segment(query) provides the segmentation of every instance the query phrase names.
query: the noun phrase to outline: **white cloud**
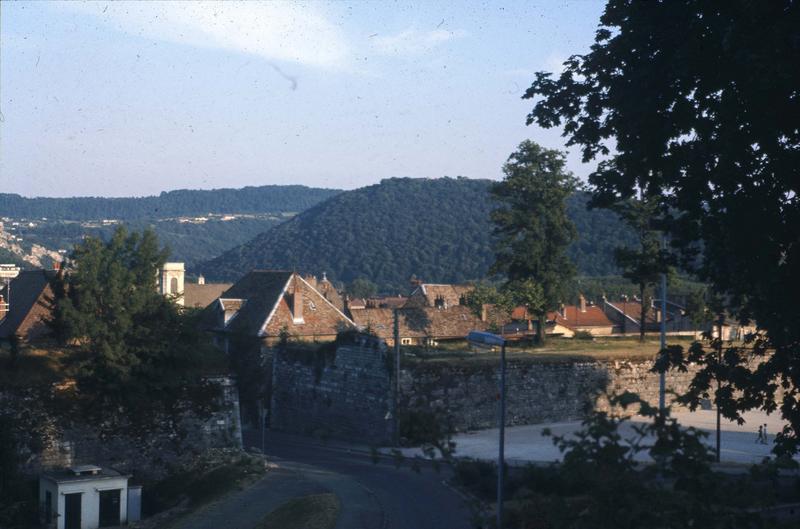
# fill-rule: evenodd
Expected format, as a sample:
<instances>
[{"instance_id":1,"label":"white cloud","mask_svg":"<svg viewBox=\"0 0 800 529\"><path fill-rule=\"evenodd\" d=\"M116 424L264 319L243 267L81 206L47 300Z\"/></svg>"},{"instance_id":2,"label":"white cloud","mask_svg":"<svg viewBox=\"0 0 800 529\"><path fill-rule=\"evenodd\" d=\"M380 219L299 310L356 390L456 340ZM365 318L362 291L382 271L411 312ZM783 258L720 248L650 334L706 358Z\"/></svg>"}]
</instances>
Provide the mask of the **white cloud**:
<instances>
[{"instance_id":1,"label":"white cloud","mask_svg":"<svg viewBox=\"0 0 800 529\"><path fill-rule=\"evenodd\" d=\"M423 53L430 51L437 46L445 42L458 38L464 37L467 32L460 30L453 31L442 29L438 29L427 31L420 31L412 28L393 35L382 36L378 35L370 39L373 48L376 52L387 55L413 55Z\"/></svg>"},{"instance_id":2,"label":"white cloud","mask_svg":"<svg viewBox=\"0 0 800 529\"><path fill-rule=\"evenodd\" d=\"M62 7L91 14L107 25L129 34L199 47L215 48L256 55L271 60L288 61L306 65L328 68L340 68L345 66L351 53L342 30L332 23L316 3L309 5L272 1L268 2L156 1L150 2L137 1L133 2L61 2Z\"/></svg>"}]
</instances>

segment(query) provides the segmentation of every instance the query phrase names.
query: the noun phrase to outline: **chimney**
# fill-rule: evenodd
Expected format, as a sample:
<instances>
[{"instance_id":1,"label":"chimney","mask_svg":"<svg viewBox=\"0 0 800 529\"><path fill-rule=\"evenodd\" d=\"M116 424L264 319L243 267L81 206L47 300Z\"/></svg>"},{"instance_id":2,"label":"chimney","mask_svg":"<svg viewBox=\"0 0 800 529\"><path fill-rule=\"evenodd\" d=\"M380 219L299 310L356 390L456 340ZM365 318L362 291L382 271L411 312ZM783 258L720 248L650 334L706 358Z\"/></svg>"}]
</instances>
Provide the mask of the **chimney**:
<instances>
[{"instance_id":1,"label":"chimney","mask_svg":"<svg viewBox=\"0 0 800 529\"><path fill-rule=\"evenodd\" d=\"M488 318L488 313L489 305L487 304L482 304L481 309L481 313L480 318L482 322L487 322Z\"/></svg>"},{"instance_id":2,"label":"chimney","mask_svg":"<svg viewBox=\"0 0 800 529\"><path fill-rule=\"evenodd\" d=\"M301 283L299 276L295 275L294 290L292 300L292 305L293 323L304 323L303 314L303 299Z\"/></svg>"},{"instance_id":3,"label":"chimney","mask_svg":"<svg viewBox=\"0 0 800 529\"><path fill-rule=\"evenodd\" d=\"M200 275L197 280L197 284L202 285L206 284L205 283L205 279L203 275Z\"/></svg>"},{"instance_id":4,"label":"chimney","mask_svg":"<svg viewBox=\"0 0 800 529\"><path fill-rule=\"evenodd\" d=\"M579 296L579 308L580 312L586 312L586 301L585 297L581 294Z\"/></svg>"},{"instance_id":5,"label":"chimney","mask_svg":"<svg viewBox=\"0 0 800 529\"><path fill-rule=\"evenodd\" d=\"M9 307L6 303L4 298L1 294L0 297L0 321L4 319L9 309Z\"/></svg>"}]
</instances>

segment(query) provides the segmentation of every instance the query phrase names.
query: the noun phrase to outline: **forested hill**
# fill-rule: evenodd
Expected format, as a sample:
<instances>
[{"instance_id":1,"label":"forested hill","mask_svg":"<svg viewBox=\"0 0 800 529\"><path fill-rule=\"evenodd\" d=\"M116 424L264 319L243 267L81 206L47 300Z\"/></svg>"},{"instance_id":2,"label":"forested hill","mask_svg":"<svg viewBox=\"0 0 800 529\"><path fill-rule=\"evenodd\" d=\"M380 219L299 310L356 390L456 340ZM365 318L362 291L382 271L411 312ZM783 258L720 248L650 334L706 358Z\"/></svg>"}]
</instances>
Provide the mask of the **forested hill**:
<instances>
[{"instance_id":1,"label":"forested hill","mask_svg":"<svg viewBox=\"0 0 800 529\"><path fill-rule=\"evenodd\" d=\"M27 198L14 194L0 194L0 216L31 219L44 217L50 219L75 220L116 219L122 220L153 219L180 216L195 216L213 213L274 213L302 211L340 192L332 189L311 188L299 185L270 185L237 189L192 190L181 190L162 192L159 196L115 198L91 197L57 198Z\"/></svg>"},{"instance_id":2,"label":"forested hill","mask_svg":"<svg viewBox=\"0 0 800 529\"><path fill-rule=\"evenodd\" d=\"M492 207L488 192L491 181L460 178L422 179L392 178L375 185L342 193L308 210L212 260L197 267L205 276L219 280L234 280L253 268L294 269L318 274L324 271L333 279L348 282L360 277L371 279L386 291L404 289L413 273L428 282L458 282L485 277L493 259L491 247L489 213ZM569 200L569 211L579 230L581 239L570 248L581 272L588 275L612 274L616 272L613 260L613 247L631 241L630 236L615 215L606 211L586 211L586 194L577 194Z\"/></svg>"}]
</instances>

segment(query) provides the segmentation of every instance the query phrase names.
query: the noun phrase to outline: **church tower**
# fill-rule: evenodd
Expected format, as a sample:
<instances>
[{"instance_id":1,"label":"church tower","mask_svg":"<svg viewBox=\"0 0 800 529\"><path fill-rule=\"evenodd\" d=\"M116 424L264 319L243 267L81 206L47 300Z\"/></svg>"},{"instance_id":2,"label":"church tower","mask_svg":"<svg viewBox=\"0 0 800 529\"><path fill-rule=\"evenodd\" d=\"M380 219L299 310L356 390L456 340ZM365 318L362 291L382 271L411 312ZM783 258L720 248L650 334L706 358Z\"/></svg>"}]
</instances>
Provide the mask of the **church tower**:
<instances>
[{"instance_id":1,"label":"church tower","mask_svg":"<svg viewBox=\"0 0 800 529\"><path fill-rule=\"evenodd\" d=\"M161 271L160 286L160 291L162 295L173 297L178 305L184 306L184 278L185 272L184 263L171 262L164 264Z\"/></svg>"}]
</instances>

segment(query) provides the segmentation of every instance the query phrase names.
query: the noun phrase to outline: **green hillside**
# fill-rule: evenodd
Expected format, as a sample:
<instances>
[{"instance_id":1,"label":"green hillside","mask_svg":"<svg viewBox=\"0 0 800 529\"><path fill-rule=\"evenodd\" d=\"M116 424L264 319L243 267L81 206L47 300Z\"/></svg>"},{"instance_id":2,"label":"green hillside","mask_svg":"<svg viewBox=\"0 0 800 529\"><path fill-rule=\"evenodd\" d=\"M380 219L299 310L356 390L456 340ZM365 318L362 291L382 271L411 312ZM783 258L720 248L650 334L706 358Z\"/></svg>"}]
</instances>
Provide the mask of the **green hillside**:
<instances>
[{"instance_id":1,"label":"green hillside","mask_svg":"<svg viewBox=\"0 0 800 529\"><path fill-rule=\"evenodd\" d=\"M29 198L14 194L0 194L0 216L15 218L37 219L78 220L115 219L123 220L142 219L161 219L169 217L203 215L213 213L273 213L302 211L338 193L338 190L315 188L297 185L270 185L257 187L247 187L239 189L183 190L164 192L157 196L114 198L92 197L52 198L39 197Z\"/></svg>"},{"instance_id":2,"label":"green hillside","mask_svg":"<svg viewBox=\"0 0 800 529\"><path fill-rule=\"evenodd\" d=\"M488 192L491 181L460 178L423 179L393 178L371 186L339 194L210 261L198 266L197 270L213 280L234 280L252 268L283 268L315 273L327 272L332 279L347 282L360 277L369 278L385 290L404 290L412 274L429 282L458 282L485 277L494 257L491 248L489 214L492 207ZM581 273L589 275L611 275L617 272L613 260L613 248L617 245L631 242L631 236L614 214L607 211L586 211L587 194L578 193L569 201L569 211L581 236L570 250Z\"/></svg>"}]
</instances>

